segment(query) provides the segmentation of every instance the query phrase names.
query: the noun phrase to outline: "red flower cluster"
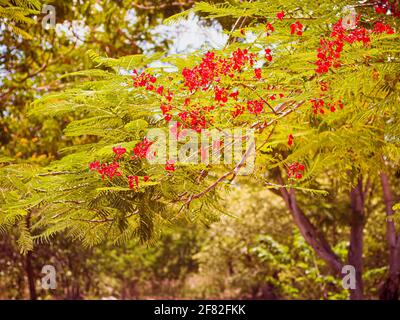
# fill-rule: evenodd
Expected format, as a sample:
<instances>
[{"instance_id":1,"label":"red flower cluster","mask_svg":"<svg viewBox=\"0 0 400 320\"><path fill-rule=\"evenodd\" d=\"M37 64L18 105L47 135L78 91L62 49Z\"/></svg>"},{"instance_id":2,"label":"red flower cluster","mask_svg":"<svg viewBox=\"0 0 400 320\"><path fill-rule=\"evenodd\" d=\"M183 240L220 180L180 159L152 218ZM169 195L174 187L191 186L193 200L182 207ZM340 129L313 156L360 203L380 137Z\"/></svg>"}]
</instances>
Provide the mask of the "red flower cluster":
<instances>
[{"instance_id":1,"label":"red flower cluster","mask_svg":"<svg viewBox=\"0 0 400 320\"><path fill-rule=\"evenodd\" d=\"M303 177L303 173L305 169L305 167L304 165L297 162L295 162L290 165L289 166L287 172L288 178L291 179L295 178L296 179L300 179Z\"/></svg>"},{"instance_id":2,"label":"red flower cluster","mask_svg":"<svg viewBox=\"0 0 400 320\"><path fill-rule=\"evenodd\" d=\"M386 13L390 10L391 15L394 17L400 17L400 7L396 6L396 1L389 2L391 1L387 0L380 0L380 3L378 3L374 6L376 13L381 14L388 14ZM376 0L375 4L377 2Z\"/></svg>"},{"instance_id":3,"label":"red flower cluster","mask_svg":"<svg viewBox=\"0 0 400 320\"><path fill-rule=\"evenodd\" d=\"M123 154L127 153L126 152L126 149L120 146L118 147L113 147L112 149L113 151L116 155L117 159L118 159L122 158Z\"/></svg>"},{"instance_id":4,"label":"red flower cluster","mask_svg":"<svg viewBox=\"0 0 400 320\"><path fill-rule=\"evenodd\" d=\"M261 100L250 100L248 101L247 102L247 109L248 109L250 113L255 114L259 114L263 112L264 104L265 103Z\"/></svg>"},{"instance_id":5,"label":"red flower cluster","mask_svg":"<svg viewBox=\"0 0 400 320\"><path fill-rule=\"evenodd\" d=\"M284 20L283 19L285 15L285 12L284 11L280 11L282 12L278 12L276 15L276 18L280 20Z\"/></svg>"},{"instance_id":6,"label":"red flower cluster","mask_svg":"<svg viewBox=\"0 0 400 320\"><path fill-rule=\"evenodd\" d=\"M265 48L265 59L270 62L271 62L273 57L272 57L271 53L271 49L267 48L266 50Z\"/></svg>"},{"instance_id":7,"label":"red flower cluster","mask_svg":"<svg viewBox=\"0 0 400 320\"><path fill-rule=\"evenodd\" d=\"M175 171L175 161L173 160L167 160L167 162L165 166L165 170L168 171L172 172Z\"/></svg>"},{"instance_id":8,"label":"red flower cluster","mask_svg":"<svg viewBox=\"0 0 400 320\"><path fill-rule=\"evenodd\" d=\"M183 122L183 127L186 128L190 128L198 132L201 132L201 130L206 128L207 127L207 123L206 118L204 114L204 112L210 111L213 107L204 107L203 110L199 109L195 110L181 112L177 115Z\"/></svg>"},{"instance_id":9,"label":"red flower cluster","mask_svg":"<svg viewBox=\"0 0 400 320\"><path fill-rule=\"evenodd\" d=\"M317 113L324 114L325 112L324 105L326 108L326 109L332 111L330 112L334 112L338 109L336 108L343 109L343 104L341 100L340 100L333 102L334 101L328 102L326 103L324 100L320 99L312 99L311 102L314 114L319 114Z\"/></svg>"},{"instance_id":10,"label":"red flower cluster","mask_svg":"<svg viewBox=\"0 0 400 320\"><path fill-rule=\"evenodd\" d=\"M133 81L133 85L136 87L145 87L147 91L148 90L151 91L155 89L154 84L157 80L153 75L148 74L144 72L139 75L137 71L138 70L133 70L134 75L132 77Z\"/></svg>"},{"instance_id":11,"label":"red flower cluster","mask_svg":"<svg viewBox=\"0 0 400 320\"><path fill-rule=\"evenodd\" d=\"M214 90L215 94L215 100L220 103L226 103L228 100L229 93L228 92L225 88L217 87L216 86Z\"/></svg>"},{"instance_id":12,"label":"red flower cluster","mask_svg":"<svg viewBox=\"0 0 400 320\"><path fill-rule=\"evenodd\" d=\"M297 34L295 35L301 36L303 33L303 26L299 21L295 21L297 22L291 24L290 27L290 32L292 35Z\"/></svg>"},{"instance_id":13,"label":"red flower cluster","mask_svg":"<svg viewBox=\"0 0 400 320\"><path fill-rule=\"evenodd\" d=\"M255 70L254 68L255 77L256 79L261 80L262 78L262 72L261 68L256 68Z\"/></svg>"},{"instance_id":14,"label":"red flower cluster","mask_svg":"<svg viewBox=\"0 0 400 320\"><path fill-rule=\"evenodd\" d=\"M352 30L346 30L343 25L341 19L333 25L333 30L330 36L333 40L328 40L320 39L320 45L317 56L318 60L316 62L317 67L316 72L319 74L327 73L331 67L337 68L341 66L340 56L345 43L351 44L357 42L361 42L365 45L370 42L370 32L377 33L382 33L393 34L394 30L388 25L378 22L375 24L374 29L370 31L363 27L357 27ZM358 18L356 22L358 23Z\"/></svg>"},{"instance_id":15,"label":"red flower cluster","mask_svg":"<svg viewBox=\"0 0 400 320\"><path fill-rule=\"evenodd\" d=\"M142 159L147 157L147 152L148 154L149 149L153 142L150 141L145 137L143 141L136 144L133 150L134 156L130 157L133 159Z\"/></svg>"},{"instance_id":16,"label":"red flower cluster","mask_svg":"<svg viewBox=\"0 0 400 320\"><path fill-rule=\"evenodd\" d=\"M182 74L185 80L185 85L190 91L194 91L200 89L206 90L211 83L220 81L220 76L225 76L234 77L234 72L240 72L247 63L249 63L251 67L255 62L256 54L249 53L247 49L241 50L239 47L232 55L230 58L217 57L214 52L207 52L199 65L197 65L191 69L187 68L183 68Z\"/></svg>"},{"instance_id":17,"label":"red flower cluster","mask_svg":"<svg viewBox=\"0 0 400 320\"><path fill-rule=\"evenodd\" d=\"M324 107L325 103L324 100L320 99L313 99L311 100L313 111L313 113L316 114L320 113L323 114L325 113Z\"/></svg>"},{"instance_id":18,"label":"red flower cluster","mask_svg":"<svg viewBox=\"0 0 400 320\"><path fill-rule=\"evenodd\" d=\"M92 171L97 171L101 175L103 180L107 177L112 180L114 176L122 176L121 172L119 171L120 167L119 163L115 161L111 163L104 163L102 164L97 160L89 164L89 169ZM144 141L138 143L133 150L135 154L132 159L142 158L146 158L147 151L152 143L144 137ZM138 190L139 184L139 177L135 175L131 175L127 177L130 190L131 189ZM121 147L113 147L113 151L117 156L117 160L122 158L122 155L126 153L126 149ZM143 181L146 182L150 180L149 176L143 176Z\"/></svg>"},{"instance_id":19,"label":"red flower cluster","mask_svg":"<svg viewBox=\"0 0 400 320\"><path fill-rule=\"evenodd\" d=\"M293 134L289 134L288 138L288 142L287 142L290 147L293 145L294 138Z\"/></svg>"},{"instance_id":20,"label":"red flower cluster","mask_svg":"<svg viewBox=\"0 0 400 320\"><path fill-rule=\"evenodd\" d=\"M106 175L110 180L112 180L114 176L121 176L121 174L118 170L119 168L119 164L115 162L111 163L104 163L102 164L97 160L89 164L89 167L91 171L96 171L100 174L101 174L103 181Z\"/></svg>"},{"instance_id":21,"label":"red flower cluster","mask_svg":"<svg viewBox=\"0 0 400 320\"><path fill-rule=\"evenodd\" d=\"M139 177L135 175L136 176L128 176L128 181L129 187L132 191L132 189L138 190L139 184ZM144 182L147 182L149 180L149 176L144 176L143 179Z\"/></svg>"},{"instance_id":22,"label":"red flower cluster","mask_svg":"<svg viewBox=\"0 0 400 320\"><path fill-rule=\"evenodd\" d=\"M373 33L378 33L394 34L394 31L392 27L388 24L384 24L381 22L376 22L376 24L374 26Z\"/></svg>"},{"instance_id":23,"label":"red flower cluster","mask_svg":"<svg viewBox=\"0 0 400 320\"><path fill-rule=\"evenodd\" d=\"M268 36L275 30L272 24L271 23L267 23L266 25L266 29L267 35Z\"/></svg>"},{"instance_id":24,"label":"red flower cluster","mask_svg":"<svg viewBox=\"0 0 400 320\"><path fill-rule=\"evenodd\" d=\"M168 104L161 104L160 108L162 112L163 116L164 114L164 118L168 123L171 120L172 116L169 112L173 109L172 105Z\"/></svg>"}]
</instances>

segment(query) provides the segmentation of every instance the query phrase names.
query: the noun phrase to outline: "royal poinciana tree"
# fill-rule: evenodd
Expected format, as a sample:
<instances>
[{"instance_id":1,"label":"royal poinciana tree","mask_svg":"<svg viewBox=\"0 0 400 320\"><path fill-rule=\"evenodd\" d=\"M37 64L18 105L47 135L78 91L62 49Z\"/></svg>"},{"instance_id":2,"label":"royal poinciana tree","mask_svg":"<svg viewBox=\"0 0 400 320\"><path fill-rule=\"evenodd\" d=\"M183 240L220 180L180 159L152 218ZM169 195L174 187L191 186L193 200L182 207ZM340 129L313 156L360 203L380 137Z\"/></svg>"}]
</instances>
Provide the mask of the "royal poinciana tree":
<instances>
[{"instance_id":1,"label":"royal poinciana tree","mask_svg":"<svg viewBox=\"0 0 400 320\"><path fill-rule=\"evenodd\" d=\"M326 271L340 278L343 266L352 264L356 271L356 288L349 291L352 299L363 299L363 238L372 193L381 192L387 215L387 242L380 245L388 247L388 275L380 290L381 299L398 299L400 263L400 242L394 220L394 184L400 153L398 104L400 99L399 83L400 79L398 21L400 12L398 2L382 1L363 2L351 1L288 1L238 2L222 4L197 3L192 10L209 18L229 17L236 21L224 49L208 52L198 52L182 56L165 56L161 53L150 56L136 55L113 59L89 53L97 68L78 72L70 76L81 77L80 83L60 93L51 94L35 102L31 110L31 117L62 117L70 115L80 119L70 122L65 131L66 136L92 136L96 142L60 149L65 156L47 167L29 167L9 161L2 169L1 228L5 230L18 222L21 226L20 246L25 253L32 250L36 242L49 241L55 233L62 232L89 245L95 245L106 239L112 239L117 244L136 236L146 243L156 239L161 226L170 224L182 218L210 220L219 210L219 191L239 180L242 184L248 179L263 185L281 197L305 241L326 264ZM233 164L184 163L167 157L164 164L152 164L152 147L158 142L145 137L153 129L178 136L181 144L185 143L185 129L200 133L207 129L225 130L234 128L254 129L255 144L243 144L242 157ZM348 210L336 214L346 217L336 223L346 231L349 244L346 262L338 257L333 248L335 244L319 221L320 210L311 211L313 198L324 196L328 199L347 194ZM251 154L252 146L256 151L255 170L247 177L237 177ZM204 159L214 150L227 148L227 142L223 142L208 149L198 148L198 159ZM35 223L27 227L24 219L27 215L35 217ZM186 12L166 21L170 23L185 16Z\"/></svg>"}]
</instances>

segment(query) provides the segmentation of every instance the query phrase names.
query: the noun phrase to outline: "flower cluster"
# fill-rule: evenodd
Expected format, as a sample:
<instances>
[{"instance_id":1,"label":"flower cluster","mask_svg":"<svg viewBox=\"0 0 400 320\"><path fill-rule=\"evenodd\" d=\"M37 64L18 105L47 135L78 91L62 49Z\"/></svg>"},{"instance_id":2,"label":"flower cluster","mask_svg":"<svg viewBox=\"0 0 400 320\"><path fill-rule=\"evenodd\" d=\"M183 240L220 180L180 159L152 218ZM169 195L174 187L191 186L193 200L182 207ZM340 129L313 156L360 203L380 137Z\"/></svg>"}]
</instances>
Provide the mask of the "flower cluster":
<instances>
[{"instance_id":1,"label":"flower cluster","mask_svg":"<svg viewBox=\"0 0 400 320\"><path fill-rule=\"evenodd\" d=\"M130 158L135 159L142 159L146 158L148 153L149 149L153 142L149 141L145 136L144 140L136 144L133 150L134 155Z\"/></svg>"},{"instance_id":2,"label":"flower cluster","mask_svg":"<svg viewBox=\"0 0 400 320\"><path fill-rule=\"evenodd\" d=\"M92 171L96 171L101 175L103 180L104 180L106 176L111 180L112 180L114 176L121 176L121 174L118 170L120 165L116 162L110 163L104 163L102 164L97 160L89 164L89 169Z\"/></svg>"},{"instance_id":3,"label":"flower cluster","mask_svg":"<svg viewBox=\"0 0 400 320\"><path fill-rule=\"evenodd\" d=\"M339 68L341 65L340 57L345 43L351 44L359 41L365 45L370 42L370 33L383 33L392 34L395 32L391 27L380 22L377 22L372 30L367 30L366 28L358 26L352 30L348 30L343 26L342 19L341 19L333 25L333 29L330 35L331 40L320 39L320 46L318 49L316 65L317 65L316 72L319 74L327 73L331 67L335 68ZM360 23L357 18L356 24Z\"/></svg>"},{"instance_id":4,"label":"flower cluster","mask_svg":"<svg viewBox=\"0 0 400 320\"><path fill-rule=\"evenodd\" d=\"M144 72L140 74L136 71L138 70L133 70L134 75L132 77L133 81L133 85L136 87L143 87L147 90L151 91L155 89L154 84L157 80L154 76Z\"/></svg>"},{"instance_id":5,"label":"flower cluster","mask_svg":"<svg viewBox=\"0 0 400 320\"><path fill-rule=\"evenodd\" d=\"M139 177L135 175L134 176L130 175L132 176L128 176L128 181L129 187L132 191L132 189L138 190L139 186ZM145 182L149 181L149 176L144 176L143 179L144 183Z\"/></svg>"},{"instance_id":6,"label":"flower cluster","mask_svg":"<svg viewBox=\"0 0 400 320\"><path fill-rule=\"evenodd\" d=\"M266 48L264 52L265 52L265 55L264 56L267 61L271 62L272 60L271 49L267 48Z\"/></svg>"},{"instance_id":7,"label":"flower cluster","mask_svg":"<svg viewBox=\"0 0 400 320\"><path fill-rule=\"evenodd\" d=\"M220 82L221 76L228 76L232 78L234 77L234 72L239 72L248 64L252 67L255 62L256 54L250 52L246 49L242 50L239 48L228 58L217 57L214 52L207 52L203 58L200 64L192 68L184 68L182 72L185 86L191 91L195 91L199 89L208 90L209 85L214 82Z\"/></svg>"},{"instance_id":8,"label":"flower cluster","mask_svg":"<svg viewBox=\"0 0 400 320\"><path fill-rule=\"evenodd\" d=\"M380 34L378 33L394 34L394 31L392 27L388 24L384 24L381 22L376 22L375 26L374 24L374 30L373 28L372 32L376 33Z\"/></svg>"},{"instance_id":9,"label":"flower cluster","mask_svg":"<svg viewBox=\"0 0 400 320\"><path fill-rule=\"evenodd\" d=\"M343 109L343 104L341 100L335 101L326 102L322 99L311 99L311 104L313 109L313 113L316 114L321 113L319 114L324 114L325 112L325 107L329 111L334 112L339 108L340 110Z\"/></svg>"},{"instance_id":10,"label":"flower cluster","mask_svg":"<svg viewBox=\"0 0 400 320\"><path fill-rule=\"evenodd\" d=\"M116 155L116 160L111 163L101 163L97 160L93 162L89 163L89 171L97 171L101 176L103 181L107 176L111 181L114 176L122 176L120 164L117 161L121 159L126 152L126 149L120 146L111 148ZM137 143L133 150L134 156L131 157L132 160L139 159L145 159L147 155L148 150L153 142L149 141L146 137L141 142ZM138 190L139 185L140 177L136 175L127 175L127 181L130 189ZM168 160L165 166L165 171L175 171L174 160ZM146 175L141 178L145 182L150 181L150 177Z\"/></svg>"},{"instance_id":11,"label":"flower cluster","mask_svg":"<svg viewBox=\"0 0 400 320\"><path fill-rule=\"evenodd\" d=\"M123 158L121 157L126 153L126 149L120 146L118 147L113 147L112 149L113 151L116 155L117 159Z\"/></svg>"},{"instance_id":12,"label":"flower cluster","mask_svg":"<svg viewBox=\"0 0 400 320\"><path fill-rule=\"evenodd\" d=\"M189 111L184 111L179 113L178 116L183 122L182 126L185 128L190 128L196 131L197 132L201 132L202 129L206 129L207 125L207 121L205 115L203 115L214 108L215 107L202 107L204 108L200 108Z\"/></svg>"},{"instance_id":13,"label":"flower cluster","mask_svg":"<svg viewBox=\"0 0 400 320\"><path fill-rule=\"evenodd\" d=\"M165 170L167 171L174 172L175 170L175 161L173 160L167 160L167 162L165 166Z\"/></svg>"},{"instance_id":14,"label":"flower cluster","mask_svg":"<svg viewBox=\"0 0 400 320\"><path fill-rule=\"evenodd\" d=\"M284 11L280 11L282 12L278 12L276 15L276 18L280 20L284 20L283 19L285 15L285 12Z\"/></svg>"},{"instance_id":15,"label":"flower cluster","mask_svg":"<svg viewBox=\"0 0 400 320\"><path fill-rule=\"evenodd\" d=\"M289 147L290 147L292 146L294 141L294 137L293 134L289 134L288 138L288 142L287 142Z\"/></svg>"},{"instance_id":16,"label":"flower cluster","mask_svg":"<svg viewBox=\"0 0 400 320\"><path fill-rule=\"evenodd\" d=\"M247 102L247 109L248 109L250 113L258 115L259 114L263 112L264 105L264 101L260 100L250 100L248 101Z\"/></svg>"},{"instance_id":17,"label":"flower cluster","mask_svg":"<svg viewBox=\"0 0 400 320\"><path fill-rule=\"evenodd\" d=\"M378 2L379 1L375 1L375 5L374 8L377 14L387 14L389 10L391 14L391 16L399 18L400 16L400 7L396 6L396 1L389 2L391 1L388 0L381 0Z\"/></svg>"},{"instance_id":18,"label":"flower cluster","mask_svg":"<svg viewBox=\"0 0 400 320\"><path fill-rule=\"evenodd\" d=\"M290 27L290 31L291 35L297 34L295 35L301 36L303 33L303 26L299 21L295 21L297 22L291 24Z\"/></svg>"},{"instance_id":19,"label":"flower cluster","mask_svg":"<svg viewBox=\"0 0 400 320\"><path fill-rule=\"evenodd\" d=\"M288 166L287 173L289 179L293 179L294 178L300 180L298 179L302 179L305 168L305 166L304 165L299 163L300 162L294 162Z\"/></svg>"}]
</instances>

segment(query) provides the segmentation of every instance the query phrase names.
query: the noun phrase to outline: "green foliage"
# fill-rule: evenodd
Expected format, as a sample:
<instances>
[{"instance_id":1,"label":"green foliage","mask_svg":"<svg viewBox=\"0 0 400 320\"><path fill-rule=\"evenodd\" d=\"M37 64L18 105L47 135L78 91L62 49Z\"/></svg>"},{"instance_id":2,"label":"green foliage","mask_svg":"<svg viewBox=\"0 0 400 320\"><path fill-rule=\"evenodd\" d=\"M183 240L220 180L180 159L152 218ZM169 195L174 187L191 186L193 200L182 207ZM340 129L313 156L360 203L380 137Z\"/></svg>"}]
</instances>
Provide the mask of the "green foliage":
<instances>
[{"instance_id":1,"label":"green foliage","mask_svg":"<svg viewBox=\"0 0 400 320\"><path fill-rule=\"evenodd\" d=\"M304 208L309 219L331 243L336 255L345 260L351 208L348 193L364 177L369 188L364 193L368 222L365 228L371 233L367 239L365 280L368 294L375 296L378 283L387 268L378 257L383 255L384 218L378 178L381 171L388 171L396 182L400 158L399 126L400 70L399 34L370 34L371 41L366 46L357 42L345 44L341 56L342 66L320 75L315 72L315 62L320 39L328 39L333 24L340 19L344 5L353 5L362 14L360 25L370 30L382 18L398 31L400 22L391 16L378 17L370 5L361 6L357 1L256 1L198 2L188 11L172 10L176 13L164 22L172 24L194 12L211 19L226 19L230 21L229 42L215 54L227 59L237 50L249 49L262 63L262 80L255 79L253 67L245 67L238 77L221 77L217 85L240 91L241 100L269 100L267 111L257 115L247 112L236 118L232 117L236 102L232 101L212 112L212 128L255 128L257 156L254 173L247 177L236 177L236 166L176 163L176 172L167 173L163 164L151 165L148 161L137 159L121 160L122 176L103 180L87 166L96 159L106 164L115 160L112 147L121 146L130 151L152 129L170 132L160 110L162 98L153 91L133 86L129 72L134 69L157 76L157 83L174 93L173 104L180 108L188 97L199 106L215 105L213 87L187 93L181 71L199 64L204 51L181 55L167 55L164 45L156 44L152 54L142 53L140 48L130 46L150 33L137 25L132 39L128 33L104 32L99 36L93 27L107 20L106 32L118 28L121 16L127 13L128 0L118 12L118 4L113 2L103 11L89 18L89 35L83 46L72 45L66 37L56 38L47 51L38 49L42 46L40 37L22 45L35 48L18 69L9 60L4 63L5 69L14 68L16 76L5 80L4 105L12 116L1 119L4 156L0 157L0 233L11 233L16 226L17 245L22 255L42 245L49 245L62 235L83 245L84 251L107 242L113 245L163 243L162 250L148 249L137 267L146 279L178 279L184 283L186 274L204 284L197 289L186 287L188 295L207 297L258 297L263 290L271 293L270 298L298 298L327 299L341 299L346 297L338 279L333 277L299 233L289 227L291 220L279 201L272 196L284 188L296 192L298 203ZM7 1L0 1L0 17L12 22L13 33L29 36L13 24L32 23L29 17L38 6L37 2L18 1L16 9ZM180 231L169 233L165 230L174 225L199 223L211 226L205 241L195 256L200 271L194 275L193 251L186 247L188 243L199 245L197 237ZM321 98L321 83L328 83L329 100L343 102L343 109L314 115L311 100ZM89 1L75 14L72 9L62 13L64 18L80 19L93 9L94 1ZM306 169L301 179L292 179L286 174L291 163L303 163ZM271 192L246 199L246 185L255 188L254 184ZM151 177L133 190L128 187L127 176ZM236 188L242 192L236 202L237 207L247 201L242 213L231 209L232 195ZM303 36L290 35L290 25L298 20L304 25ZM139 16L144 25L160 21L161 14ZM127 254L116 265L117 273L123 273L131 256ZM273 51L273 60L269 64L263 57L265 47ZM242 219L234 220L224 217L221 223L215 223L223 212ZM266 36L265 22L273 22L275 31ZM274 17L282 9L286 15L282 22ZM32 88L45 86L55 84L37 93ZM287 144L290 134L295 138L293 146ZM113 259L119 251L113 251L105 259ZM151 266L152 274L148 275L142 270ZM129 23L124 21L125 30L131 30ZM280 95L279 99L268 99L272 95ZM36 76L46 70L45 77ZM170 260L178 250L180 255Z\"/></svg>"}]
</instances>

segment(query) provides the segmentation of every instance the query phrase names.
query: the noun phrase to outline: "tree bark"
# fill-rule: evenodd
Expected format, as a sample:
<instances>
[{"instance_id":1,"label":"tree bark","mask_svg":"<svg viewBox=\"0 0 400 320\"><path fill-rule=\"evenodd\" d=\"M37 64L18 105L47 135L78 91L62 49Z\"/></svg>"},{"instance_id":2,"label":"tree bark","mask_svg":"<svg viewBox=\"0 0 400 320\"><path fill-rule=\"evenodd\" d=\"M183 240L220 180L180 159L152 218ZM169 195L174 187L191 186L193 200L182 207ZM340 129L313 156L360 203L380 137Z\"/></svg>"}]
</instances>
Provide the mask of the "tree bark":
<instances>
[{"instance_id":1,"label":"tree bark","mask_svg":"<svg viewBox=\"0 0 400 320\"><path fill-rule=\"evenodd\" d=\"M29 251L26 256L25 262L26 266L25 266L28 282L29 292L30 300L37 300L37 296L35 286L35 282L33 269L32 264L32 253L33 252Z\"/></svg>"},{"instance_id":2,"label":"tree bark","mask_svg":"<svg viewBox=\"0 0 400 320\"><path fill-rule=\"evenodd\" d=\"M389 178L385 172L381 172L380 177L387 218L386 221L386 237L389 249L389 274L380 291L379 297L383 300L398 300L399 296L400 276L400 241L396 231L395 223L393 219L394 212L393 207L394 203L392 191L391 191Z\"/></svg>"},{"instance_id":3,"label":"tree bark","mask_svg":"<svg viewBox=\"0 0 400 320\"><path fill-rule=\"evenodd\" d=\"M343 264L338 257L333 251L324 237L319 233L311 222L304 213L298 206L294 189L287 190L286 188L282 187L280 190L287 207L291 213L294 220L306 242L310 245L319 257L326 262L334 274L339 274L340 276Z\"/></svg>"},{"instance_id":4,"label":"tree bark","mask_svg":"<svg viewBox=\"0 0 400 320\"><path fill-rule=\"evenodd\" d=\"M351 213L351 220L350 224L351 228L350 233L350 244L348 254L348 263L354 267L356 271L356 285L355 289L349 289L350 293L350 300L361 300L364 298L363 291L363 281L362 277L363 271L363 260L362 256L363 252L363 233L365 222L365 212L364 208L365 202L362 181L359 177L358 184L354 187L353 187L350 193Z\"/></svg>"},{"instance_id":5,"label":"tree bark","mask_svg":"<svg viewBox=\"0 0 400 320\"><path fill-rule=\"evenodd\" d=\"M33 269L32 262L32 251L28 251L28 252L25 258L25 269L27 277L28 283L29 292L30 300L37 300L37 295L35 286L35 282ZM26 216L26 225L29 230L30 228L30 223L31 213L30 210Z\"/></svg>"},{"instance_id":6,"label":"tree bark","mask_svg":"<svg viewBox=\"0 0 400 320\"><path fill-rule=\"evenodd\" d=\"M350 299L355 300L360 300L364 298L363 293L363 281L362 277L363 267L363 261L362 257L363 247L363 233L365 222L365 211L364 207L365 201L365 193L362 188L362 181L360 178L357 186L353 188L350 194L352 209L350 240L350 246L348 256L348 264L352 265L356 270L356 289L349 289L350 295ZM333 251L331 247L323 235L318 232L316 228L307 217L303 211L298 207L295 191L294 189L287 190L285 187L281 187L280 192L294 220L306 242L312 247L315 252L330 268L335 275L342 276L342 269L344 264L340 259ZM284 185L282 177L278 174L278 180L281 185Z\"/></svg>"}]
</instances>

